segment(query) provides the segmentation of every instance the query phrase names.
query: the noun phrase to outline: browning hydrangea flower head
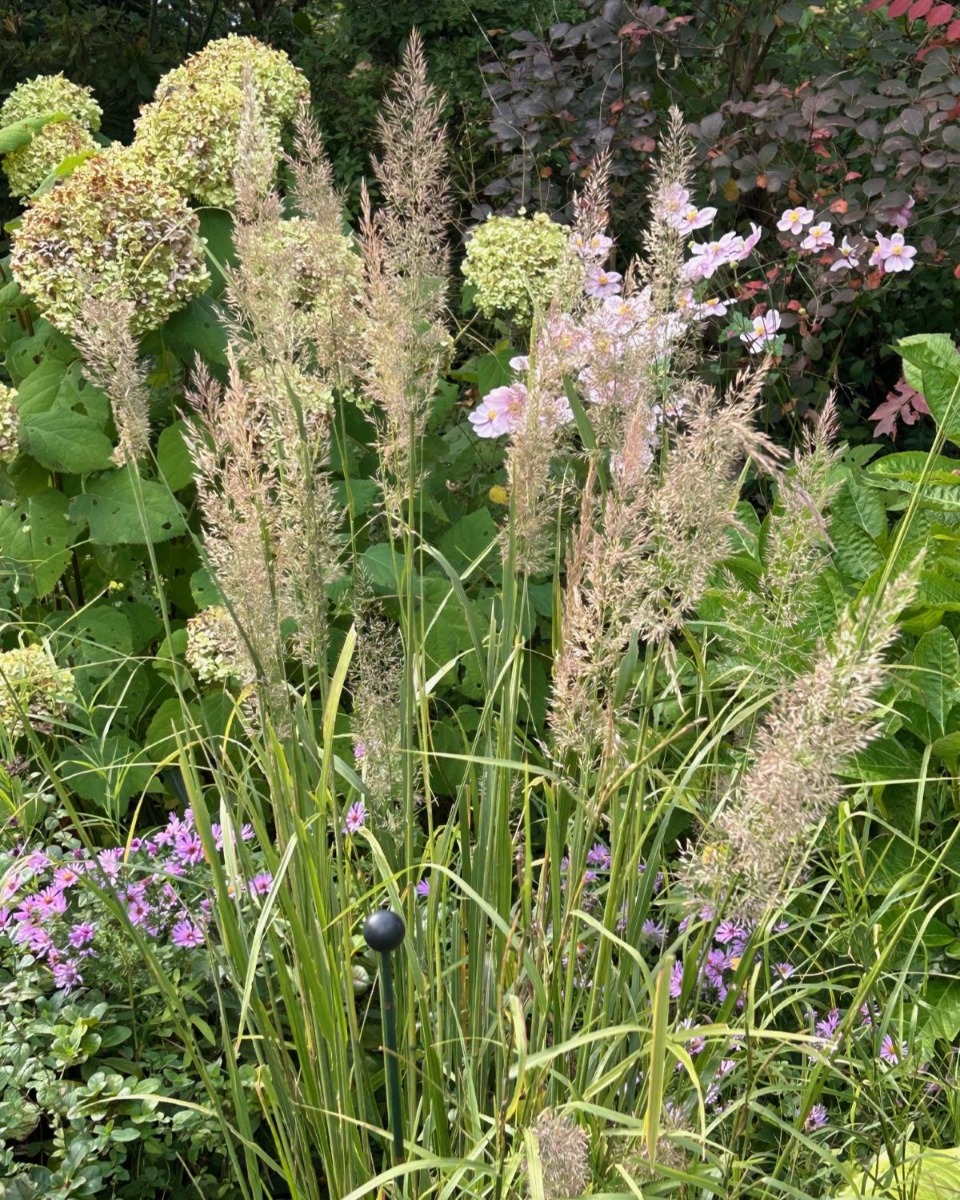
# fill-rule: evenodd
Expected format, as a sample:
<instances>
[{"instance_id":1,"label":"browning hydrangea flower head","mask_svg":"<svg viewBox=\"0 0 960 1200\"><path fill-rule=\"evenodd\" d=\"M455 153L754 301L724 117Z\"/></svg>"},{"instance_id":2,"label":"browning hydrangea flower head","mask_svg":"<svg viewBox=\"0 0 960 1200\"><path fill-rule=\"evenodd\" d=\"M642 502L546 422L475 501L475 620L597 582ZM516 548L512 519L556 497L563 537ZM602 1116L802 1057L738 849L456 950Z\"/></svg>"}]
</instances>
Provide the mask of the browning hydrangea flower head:
<instances>
[{"instance_id":1,"label":"browning hydrangea flower head","mask_svg":"<svg viewBox=\"0 0 960 1200\"><path fill-rule=\"evenodd\" d=\"M114 147L88 161L35 202L25 214L15 237L10 267L14 277L48 320L68 335L82 322L82 307L89 297L121 299L133 302L131 326L134 337L159 326L169 316L205 290L209 281L197 218L184 199L123 147Z\"/></svg>"},{"instance_id":2,"label":"browning hydrangea flower head","mask_svg":"<svg viewBox=\"0 0 960 1200\"><path fill-rule=\"evenodd\" d=\"M31 194L48 174L66 158L84 151L99 149L90 132L99 129L102 112L90 89L76 84L59 74L38 76L17 86L0 108L0 128L28 118L58 115L62 119L49 123L27 144L5 155L1 163L8 178L11 195L21 197Z\"/></svg>"},{"instance_id":3,"label":"browning hydrangea flower head","mask_svg":"<svg viewBox=\"0 0 960 1200\"><path fill-rule=\"evenodd\" d=\"M76 701L73 673L69 670L59 668L47 648L39 643L0 653L0 723L10 741L25 733L25 715L31 724L46 724L64 716L68 705Z\"/></svg>"},{"instance_id":4,"label":"browning hydrangea flower head","mask_svg":"<svg viewBox=\"0 0 960 1200\"><path fill-rule=\"evenodd\" d=\"M237 164L245 69L249 70L259 109L259 114L273 141L274 168L282 157L281 135L285 125L292 120L301 103L309 99L309 83L283 51L275 50L253 38L231 35L212 42L177 68L160 78L154 102L144 106L137 123L133 150L179 192L203 204L231 207L237 198L233 178Z\"/></svg>"},{"instance_id":5,"label":"browning hydrangea flower head","mask_svg":"<svg viewBox=\"0 0 960 1200\"><path fill-rule=\"evenodd\" d=\"M567 229L553 221L544 213L538 211L531 220L523 216L491 216L475 230L468 244L462 269L465 278L476 287L475 304L486 317L502 312L510 314L520 323L530 323L535 307L545 310L566 281L566 274L576 261Z\"/></svg>"},{"instance_id":6,"label":"browning hydrangea flower head","mask_svg":"<svg viewBox=\"0 0 960 1200\"><path fill-rule=\"evenodd\" d=\"M18 440L20 422L16 391L0 383L0 465L10 464L17 456L19 451Z\"/></svg>"}]
</instances>

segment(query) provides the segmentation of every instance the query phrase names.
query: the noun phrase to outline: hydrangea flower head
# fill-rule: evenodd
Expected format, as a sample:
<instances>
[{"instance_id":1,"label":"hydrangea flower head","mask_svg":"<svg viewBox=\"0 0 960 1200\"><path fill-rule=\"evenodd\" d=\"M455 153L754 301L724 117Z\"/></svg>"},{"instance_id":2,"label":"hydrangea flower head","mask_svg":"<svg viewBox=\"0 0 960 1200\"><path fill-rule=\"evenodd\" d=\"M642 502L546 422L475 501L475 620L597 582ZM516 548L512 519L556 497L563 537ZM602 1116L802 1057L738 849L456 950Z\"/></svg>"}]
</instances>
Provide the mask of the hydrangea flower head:
<instances>
[{"instance_id":1,"label":"hydrangea flower head","mask_svg":"<svg viewBox=\"0 0 960 1200\"><path fill-rule=\"evenodd\" d=\"M486 316L502 313L511 314L519 323L529 323L535 307L546 308L565 281L565 267L575 260L567 230L540 211L530 219L520 216L492 216L475 229L467 247L462 269L464 276L476 288L474 299L479 310Z\"/></svg>"},{"instance_id":2,"label":"hydrangea flower head","mask_svg":"<svg viewBox=\"0 0 960 1200\"><path fill-rule=\"evenodd\" d=\"M235 679L246 683L253 677L253 668L228 609L222 605L213 605L194 615L187 621L187 645L185 657L188 665L200 682L207 683L225 683Z\"/></svg>"},{"instance_id":3,"label":"hydrangea flower head","mask_svg":"<svg viewBox=\"0 0 960 1200\"><path fill-rule=\"evenodd\" d=\"M309 96L309 83L283 51L272 49L254 38L232 34L212 42L158 81L156 99L143 107L135 127L134 152L180 193L204 204L231 207L236 201L233 175L237 166L240 123L244 105L244 73L249 68L264 130L272 144L275 165L282 157L282 131Z\"/></svg>"},{"instance_id":4,"label":"hydrangea flower head","mask_svg":"<svg viewBox=\"0 0 960 1200\"><path fill-rule=\"evenodd\" d=\"M120 147L113 147L86 162L32 204L15 234L10 271L49 321L68 335L79 326L86 298L123 299L133 303L132 331L135 337L155 327L206 289L209 281L197 218L184 199Z\"/></svg>"},{"instance_id":5,"label":"hydrangea flower head","mask_svg":"<svg viewBox=\"0 0 960 1200\"><path fill-rule=\"evenodd\" d=\"M11 463L17 456L19 452L19 435L20 419L16 391L0 382L0 465Z\"/></svg>"},{"instance_id":6,"label":"hydrangea flower head","mask_svg":"<svg viewBox=\"0 0 960 1200\"><path fill-rule=\"evenodd\" d=\"M34 723L48 723L66 714L67 706L77 700L72 670L59 668L44 645L38 643L0 653L0 676L4 682L0 686L0 722L12 740L24 733L23 712Z\"/></svg>"},{"instance_id":7,"label":"hydrangea flower head","mask_svg":"<svg viewBox=\"0 0 960 1200\"><path fill-rule=\"evenodd\" d=\"M18 85L0 107L0 128L28 118L57 117L42 128L30 142L3 156L2 167L8 178L11 195L21 197L30 195L50 172L69 156L100 148L90 133L99 129L102 112L90 89L76 84L61 75L42 75Z\"/></svg>"}]
</instances>

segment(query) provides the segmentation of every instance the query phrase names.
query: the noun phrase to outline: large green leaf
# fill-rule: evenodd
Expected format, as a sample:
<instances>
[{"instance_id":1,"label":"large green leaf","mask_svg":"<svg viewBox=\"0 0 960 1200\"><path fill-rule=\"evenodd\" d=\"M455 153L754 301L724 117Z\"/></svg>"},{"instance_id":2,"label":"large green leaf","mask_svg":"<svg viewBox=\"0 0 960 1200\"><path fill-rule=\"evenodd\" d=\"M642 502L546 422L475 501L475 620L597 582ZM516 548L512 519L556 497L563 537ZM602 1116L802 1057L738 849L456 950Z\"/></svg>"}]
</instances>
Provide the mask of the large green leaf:
<instances>
[{"instance_id":1,"label":"large green leaf","mask_svg":"<svg viewBox=\"0 0 960 1200\"><path fill-rule=\"evenodd\" d=\"M912 1200L955 1200L960 1194L960 1149L923 1149L916 1143L907 1141L896 1161L892 1162L886 1151L880 1152L851 1182L850 1186L832 1194L834 1200L861 1200L868 1197L877 1200L897 1200L908 1195Z\"/></svg>"},{"instance_id":2,"label":"large green leaf","mask_svg":"<svg viewBox=\"0 0 960 1200\"><path fill-rule=\"evenodd\" d=\"M8 154L20 148L30 142L36 134L47 124L60 118L58 114L32 118L26 118L0 128L0 154Z\"/></svg>"},{"instance_id":3,"label":"large green leaf","mask_svg":"<svg viewBox=\"0 0 960 1200\"><path fill-rule=\"evenodd\" d=\"M143 504L143 516L138 505L136 492L129 468L125 467L87 481L84 492L71 501L70 512L73 519L87 521L90 529L90 541L102 545L139 544L165 541L183 532L185 525L180 507L166 486L151 481L139 480Z\"/></svg>"},{"instance_id":4,"label":"large green leaf","mask_svg":"<svg viewBox=\"0 0 960 1200\"><path fill-rule=\"evenodd\" d=\"M911 387L922 393L937 424L949 440L960 445L960 356L950 336L946 334L919 334L898 340L897 347L902 356L904 376Z\"/></svg>"},{"instance_id":5,"label":"large green leaf","mask_svg":"<svg viewBox=\"0 0 960 1200\"><path fill-rule=\"evenodd\" d=\"M227 362L227 344L226 333L213 300L208 293L193 300L183 309L172 315L160 331L162 338L182 361L189 362L197 355L205 362L225 366Z\"/></svg>"},{"instance_id":6,"label":"large green leaf","mask_svg":"<svg viewBox=\"0 0 960 1200\"><path fill-rule=\"evenodd\" d=\"M177 491L192 483L194 472L193 463L184 438L184 433L188 427L184 420L177 420L163 429L158 439L157 452L157 461L160 474L171 491Z\"/></svg>"},{"instance_id":7,"label":"large green leaf","mask_svg":"<svg viewBox=\"0 0 960 1200\"><path fill-rule=\"evenodd\" d=\"M50 592L71 560L70 547L75 531L68 518L68 500L60 491L48 489L26 499L17 507L0 509L0 557L14 561L13 565L18 574L25 575L37 597Z\"/></svg>"},{"instance_id":8,"label":"large green leaf","mask_svg":"<svg viewBox=\"0 0 960 1200\"><path fill-rule=\"evenodd\" d=\"M919 693L927 710L942 732L946 730L946 722L949 712L960 696L960 655L955 637L943 626L939 626L922 635L913 653L913 669L910 673L910 683Z\"/></svg>"},{"instance_id":9,"label":"large green leaf","mask_svg":"<svg viewBox=\"0 0 960 1200\"><path fill-rule=\"evenodd\" d=\"M459 571L463 570L471 563L495 547L499 528L487 508L483 507L457 520L441 539L439 548L448 561Z\"/></svg>"},{"instance_id":10,"label":"large green leaf","mask_svg":"<svg viewBox=\"0 0 960 1200\"><path fill-rule=\"evenodd\" d=\"M86 474L107 469L112 465L113 444L92 418L67 408L57 407L47 412L34 412L22 417L20 431L20 443L23 450L49 470L71 474Z\"/></svg>"},{"instance_id":11,"label":"large green leaf","mask_svg":"<svg viewBox=\"0 0 960 1200\"><path fill-rule=\"evenodd\" d=\"M141 794L150 782L153 770L144 751L127 736L111 736L102 741L93 738L84 740L58 764L60 777L78 796L97 805L100 809L115 819L121 819L125 814L132 798Z\"/></svg>"}]
</instances>

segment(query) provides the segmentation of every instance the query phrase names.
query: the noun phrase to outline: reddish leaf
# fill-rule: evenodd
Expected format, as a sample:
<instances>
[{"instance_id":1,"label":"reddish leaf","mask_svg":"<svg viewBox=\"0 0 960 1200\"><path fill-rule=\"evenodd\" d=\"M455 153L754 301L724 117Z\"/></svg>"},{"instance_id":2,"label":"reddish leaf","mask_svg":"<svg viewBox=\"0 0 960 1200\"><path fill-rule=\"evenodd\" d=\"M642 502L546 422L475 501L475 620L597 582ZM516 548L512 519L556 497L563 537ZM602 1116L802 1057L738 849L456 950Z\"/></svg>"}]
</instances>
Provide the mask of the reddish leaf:
<instances>
[{"instance_id":1,"label":"reddish leaf","mask_svg":"<svg viewBox=\"0 0 960 1200\"><path fill-rule=\"evenodd\" d=\"M926 19L927 26L932 29L938 26L946 24L951 21L954 16L954 5L947 3L941 3L934 8L927 14Z\"/></svg>"},{"instance_id":2,"label":"reddish leaf","mask_svg":"<svg viewBox=\"0 0 960 1200\"><path fill-rule=\"evenodd\" d=\"M840 198L833 201L830 205L830 211L836 214L844 214L848 211L849 205L847 200L843 198Z\"/></svg>"},{"instance_id":3,"label":"reddish leaf","mask_svg":"<svg viewBox=\"0 0 960 1200\"><path fill-rule=\"evenodd\" d=\"M908 9L907 16L910 21L914 21L925 16L933 6L933 0L915 0Z\"/></svg>"},{"instance_id":4,"label":"reddish leaf","mask_svg":"<svg viewBox=\"0 0 960 1200\"><path fill-rule=\"evenodd\" d=\"M867 12L875 11L885 5L889 0L868 0L868 3L864 5L862 11Z\"/></svg>"},{"instance_id":5,"label":"reddish leaf","mask_svg":"<svg viewBox=\"0 0 960 1200\"><path fill-rule=\"evenodd\" d=\"M953 270L953 274L955 278L960 279L960 263L958 263Z\"/></svg>"},{"instance_id":6,"label":"reddish leaf","mask_svg":"<svg viewBox=\"0 0 960 1200\"><path fill-rule=\"evenodd\" d=\"M888 435L892 440L896 440L898 420L908 425L914 425L921 415L929 415L929 409L922 394L912 388L902 377L888 394L884 402L871 413L868 419L875 422L874 436Z\"/></svg>"},{"instance_id":7,"label":"reddish leaf","mask_svg":"<svg viewBox=\"0 0 960 1200\"><path fill-rule=\"evenodd\" d=\"M913 0L892 0L889 6L888 13L888 17L892 19L897 18L906 14Z\"/></svg>"},{"instance_id":8,"label":"reddish leaf","mask_svg":"<svg viewBox=\"0 0 960 1200\"><path fill-rule=\"evenodd\" d=\"M850 182L857 179L862 178L862 173L854 171L850 171L845 174L843 182Z\"/></svg>"},{"instance_id":9,"label":"reddish leaf","mask_svg":"<svg viewBox=\"0 0 960 1200\"><path fill-rule=\"evenodd\" d=\"M960 40L960 19L951 22L946 31L945 32L945 37L949 40Z\"/></svg>"}]
</instances>

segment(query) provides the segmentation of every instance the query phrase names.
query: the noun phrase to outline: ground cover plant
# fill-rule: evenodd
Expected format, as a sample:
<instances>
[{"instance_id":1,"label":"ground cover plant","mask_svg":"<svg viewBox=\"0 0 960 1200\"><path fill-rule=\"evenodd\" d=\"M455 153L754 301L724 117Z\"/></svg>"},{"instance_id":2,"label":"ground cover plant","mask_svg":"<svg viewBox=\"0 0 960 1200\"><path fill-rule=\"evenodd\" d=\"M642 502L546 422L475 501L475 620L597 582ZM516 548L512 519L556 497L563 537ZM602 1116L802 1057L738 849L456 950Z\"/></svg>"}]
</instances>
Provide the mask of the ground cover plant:
<instances>
[{"instance_id":1,"label":"ground cover plant","mask_svg":"<svg viewBox=\"0 0 960 1200\"><path fill-rule=\"evenodd\" d=\"M867 281L877 297L909 290L917 257L910 204L842 226L823 198L786 196L770 222L712 203L695 127L675 105L663 116L643 179L645 224L619 239L617 148L591 153L572 193L567 222L509 208L477 223L459 255L444 108L415 33L379 114L379 141L356 221L337 186L305 77L282 51L245 36L217 38L162 78L125 144L98 142L97 98L61 76L44 77L11 92L0 135L5 167L21 199L0 288L0 798L0 1197L533 1197L941 1197L960 1187L960 903L956 765L960 756L956 464L960 435L960 351L926 322L899 339L896 417L932 431L924 450L844 441L842 396L796 408L793 438L768 422L770 398L804 375L808 317L777 273ZM390 952L365 923L384 907L403 921Z\"/></svg>"}]
</instances>

